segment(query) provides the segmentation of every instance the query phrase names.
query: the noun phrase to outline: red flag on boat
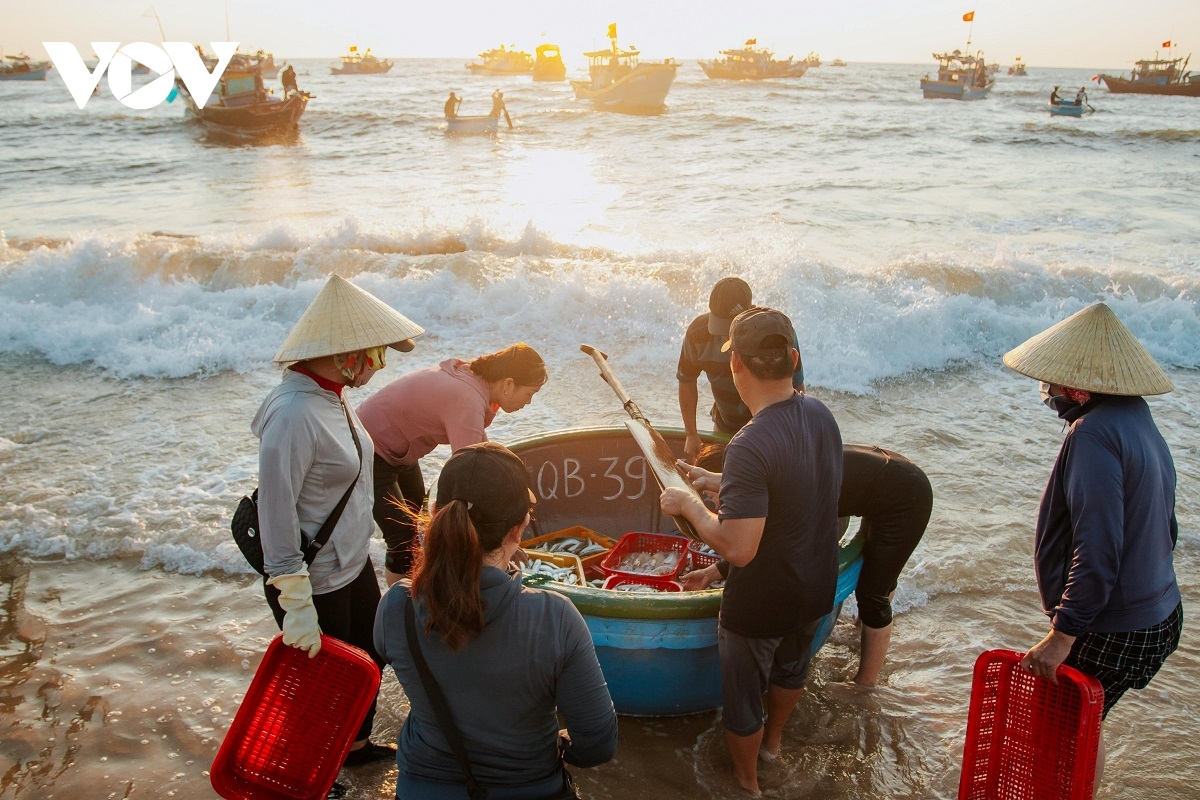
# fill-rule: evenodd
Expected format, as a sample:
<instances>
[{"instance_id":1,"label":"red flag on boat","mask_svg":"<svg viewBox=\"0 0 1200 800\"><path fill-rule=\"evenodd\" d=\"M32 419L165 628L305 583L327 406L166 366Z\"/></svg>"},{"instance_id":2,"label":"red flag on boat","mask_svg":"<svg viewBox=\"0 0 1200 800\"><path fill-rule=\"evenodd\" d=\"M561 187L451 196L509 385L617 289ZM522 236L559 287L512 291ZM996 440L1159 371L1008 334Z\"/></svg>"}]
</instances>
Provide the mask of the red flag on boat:
<instances>
[{"instance_id":1,"label":"red flag on boat","mask_svg":"<svg viewBox=\"0 0 1200 800\"><path fill-rule=\"evenodd\" d=\"M751 39L747 39L745 43L747 47L748 46L755 46L757 41L755 37Z\"/></svg>"},{"instance_id":2,"label":"red flag on boat","mask_svg":"<svg viewBox=\"0 0 1200 800\"><path fill-rule=\"evenodd\" d=\"M1169 40L1162 43L1161 47L1165 48L1169 48L1172 47L1172 43Z\"/></svg>"},{"instance_id":3,"label":"red flag on boat","mask_svg":"<svg viewBox=\"0 0 1200 800\"><path fill-rule=\"evenodd\" d=\"M971 11L963 15L962 20L968 22L973 22L975 12Z\"/></svg>"}]
</instances>

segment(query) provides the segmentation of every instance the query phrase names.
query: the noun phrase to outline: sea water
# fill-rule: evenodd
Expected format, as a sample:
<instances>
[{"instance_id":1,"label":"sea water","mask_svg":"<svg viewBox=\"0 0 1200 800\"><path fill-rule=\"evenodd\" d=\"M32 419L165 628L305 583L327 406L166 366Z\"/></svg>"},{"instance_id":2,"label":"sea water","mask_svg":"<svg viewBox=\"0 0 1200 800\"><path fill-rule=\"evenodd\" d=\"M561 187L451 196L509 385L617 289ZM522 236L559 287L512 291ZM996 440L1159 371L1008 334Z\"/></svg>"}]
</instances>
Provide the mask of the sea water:
<instances>
[{"instance_id":1,"label":"sea water","mask_svg":"<svg viewBox=\"0 0 1200 800\"><path fill-rule=\"evenodd\" d=\"M0 84L0 551L0 673L6 728L0 797L211 797L205 774L273 628L257 581L228 537L228 514L256 481L256 445L248 420L279 377L270 357L330 272L349 278L428 329L412 353L390 355L388 368L351 398L358 403L403 372L528 341L546 357L551 379L527 409L497 418L488 435L500 442L576 426L620 424L625 414L578 345L602 348L623 383L655 425L680 426L674 373L682 333L719 276L741 275L759 302L785 310L797 324L809 391L831 407L847 440L904 452L931 476L934 517L898 584L894 641L880 690L863 696L840 690L858 658L853 602L818 659L777 763L761 768L766 794L780 797L947 798L956 796L972 664L985 648L1027 649L1045 634L1030 558L1037 503L1062 438L1062 423L1039 402L1035 383L1000 366L1002 353L1091 302L1105 300L1167 370L1177 391L1149 401L1179 469L1177 572L1188 609L1198 601L1196 395L1200 387L1200 234L1194 188L1200 165L1200 102L1106 93L1088 81L1097 70L1035 70L1026 79L1001 76L987 101L923 101L917 81L933 64L820 67L799 80L746 84L708 80L693 61L683 64L660 117L598 113L573 99L568 85L470 76L459 61L400 60L387 76L334 77L316 60L297 62L300 87L315 94L295 136L262 145L222 141L183 121L179 103L132 112L103 91L79 111L61 82ZM1183 797L1200 750L1200 645L1187 622L1180 648L1147 690L1127 694L1105 724L1109 763L1100 797ZM578 775L588 797L732 797L721 724L716 712L681 719L623 720L616 760ZM503 89L514 126L491 137L448 137L439 113L449 90L465 97L461 113L485 113L493 89ZM1095 113L1080 120L1048 116L1045 107L1051 86L1089 86ZM384 765L351 773L352 797L389 798L395 775ZM395 735L407 700L387 672L376 738ZM448 454L442 447L423 462L430 481Z\"/></svg>"}]
</instances>

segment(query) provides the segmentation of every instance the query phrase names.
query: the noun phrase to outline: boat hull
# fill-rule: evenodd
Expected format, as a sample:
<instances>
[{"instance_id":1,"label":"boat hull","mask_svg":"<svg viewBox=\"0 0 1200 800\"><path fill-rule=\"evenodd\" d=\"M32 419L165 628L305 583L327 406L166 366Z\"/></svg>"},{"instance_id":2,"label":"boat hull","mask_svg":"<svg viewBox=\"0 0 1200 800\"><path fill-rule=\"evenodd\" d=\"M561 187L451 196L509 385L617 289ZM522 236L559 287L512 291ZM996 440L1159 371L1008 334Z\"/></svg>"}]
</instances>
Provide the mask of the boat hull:
<instances>
[{"instance_id":1,"label":"boat hull","mask_svg":"<svg viewBox=\"0 0 1200 800\"><path fill-rule=\"evenodd\" d=\"M383 74L387 73L392 67L394 63L388 62L376 68L365 68L349 66L340 68L336 67L331 68L331 75L354 75Z\"/></svg>"},{"instance_id":2,"label":"boat hull","mask_svg":"<svg viewBox=\"0 0 1200 800\"><path fill-rule=\"evenodd\" d=\"M576 99L589 101L600 110L655 113L663 110L666 98L676 74L676 64L659 64L653 65L641 64L633 71L610 84L597 88L592 81L571 81Z\"/></svg>"},{"instance_id":3,"label":"boat hull","mask_svg":"<svg viewBox=\"0 0 1200 800\"><path fill-rule=\"evenodd\" d=\"M764 69L746 69L732 68L719 62L713 62L699 61L701 68L710 79L734 80L760 80L794 78L802 78L807 71L807 67L802 64L785 65L781 64Z\"/></svg>"},{"instance_id":4,"label":"boat hull","mask_svg":"<svg viewBox=\"0 0 1200 800\"><path fill-rule=\"evenodd\" d=\"M499 125L499 115L489 115L481 116L468 116L446 117L447 133L460 134L487 134L497 132Z\"/></svg>"},{"instance_id":5,"label":"boat hull","mask_svg":"<svg viewBox=\"0 0 1200 800\"><path fill-rule=\"evenodd\" d=\"M534 69L532 65L526 66L502 66L472 63L467 63L466 68L474 74L515 75L527 74L531 73Z\"/></svg>"},{"instance_id":6,"label":"boat hull","mask_svg":"<svg viewBox=\"0 0 1200 800\"><path fill-rule=\"evenodd\" d=\"M977 100L986 98L992 87L991 84L981 88L958 82L950 82L927 80L922 79L920 83L924 99Z\"/></svg>"},{"instance_id":7,"label":"boat hull","mask_svg":"<svg viewBox=\"0 0 1200 800\"><path fill-rule=\"evenodd\" d=\"M1083 105L1067 104L1048 104L1048 110L1051 115L1056 116L1065 116L1078 118L1082 117L1084 110Z\"/></svg>"},{"instance_id":8,"label":"boat hull","mask_svg":"<svg viewBox=\"0 0 1200 800\"><path fill-rule=\"evenodd\" d=\"M49 67L21 72L0 73L0 80L27 81L36 81L45 80L48 72Z\"/></svg>"},{"instance_id":9,"label":"boat hull","mask_svg":"<svg viewBox=\"0 0 1200 800\"><path fill-rule=\"evenodd\" d=\"M720 662L717 647L717 624L722 593L720 589L685 593L629 594L581 586L550 583L542 587L568 597L581 613L588 627L617 712L629 716L674 716L712 710L722 705ZM672 520L663 516L658 503L659 491L636 444L624 427L568 430L513 442L509 447L524 460L538 500L529 538L580 524L614 539L630 531L669 532L676 528ZM823 619L813 642L814 654L826 642L845 599L853 592L861 566L861 541L857 538L841 549L834 609ZM664 428L661 433L677 455L683 456L684 431Z\"/></svg>"},{"instance_id":10,"label":"boat hull","mask_svg":"<svg viewBox=\"0 0 1200 800\"><path fill-rule=\"evenodd\" d=\"M1200 80L1193 80L1188 82L1170 83L1158 83L1151 81L1136 81L1102 74L1098 78L1104 82L1110 92L1117 93L1144 94L1178 96L1200 97Z\"/></svg>"},{"instance_id":11,"label":"boat hull","mask_svg":"<svg viewBox=\"0 0 1200 800\"><path fill-rule=\"evenodd\" d=\"M297 128L299 119L306 109L308 95L301 92L292 94L278 102L258 103L229 107L209 103L203 108L199 108L188 93L181 91L180 95L185 100L187 117L202 124L208 130L236 137L257 137L292 131Z\"/></svg>"}]
</instances>

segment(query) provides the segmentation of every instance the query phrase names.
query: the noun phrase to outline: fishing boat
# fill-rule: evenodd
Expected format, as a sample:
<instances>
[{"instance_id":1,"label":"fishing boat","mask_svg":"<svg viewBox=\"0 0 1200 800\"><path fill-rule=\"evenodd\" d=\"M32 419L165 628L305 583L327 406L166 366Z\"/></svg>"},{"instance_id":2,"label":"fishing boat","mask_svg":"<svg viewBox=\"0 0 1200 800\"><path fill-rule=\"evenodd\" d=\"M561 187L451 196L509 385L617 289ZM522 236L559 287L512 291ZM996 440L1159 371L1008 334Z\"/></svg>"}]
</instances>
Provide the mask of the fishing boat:
<instances>
[{"instance_id":1,"label":"fishing boat","mask_svg":"<svg viewBox=\"0 0 1200 800\"><path fill-rule=\"evenodd\" d=\"M540 44L536 49L532 75L533 81L553 82L566 80L567 70L561 56L560 48L555 44Z\"/></svg>"},{"instance_id":2,"label":"fishing boat","mask_svg":"<svg viewBox=\"0 0 1200 800\"><path fill-rule=\"evenodd\" d=\"M571 80L576 99L590 101L597 109L635 113L658 113L662 111L678 66L671 58L661 62L639 62L640 51L635 48L623 49L617 45L616 25L609 25L610 48L583 54L589 59L589 75L587 80Z\"/></svg>"},{"instance_id":3,"label":"fishing boat","mask_svg":"<svg viewBox=\"0 0 1200 800\"><path fill-rule=\"evenodd\" d=\"M721 675L717 644L717 623L721 600L721 589L692 592L630 593L548 581L541 587L565 595L581 612L589 629L617 713L634 716L666 716L690 714L718 708L722 705ZM508 447L525 462L537 501L528 539L579 525L614 540L629 532L672 532L676 524L660 512L657 485L637 443L624 426L561 431L513 442ZM857 536L841 548L834 609L823 619L813 643L814 653L826 642L846 598L853 592L861 567L861 536ZM658 429L676 454L682 456L685 433L682 429Z\"/></svg>"},{"instance_id":4,"label":"fishing boat","mask_svg":"<svg viewBox=\"0 0 1200 800\"><path fill-rule=\"evenodd\" d=\"M785 60L776 60L771 50L756 46L756 39L747 39L743 48L723 50L719 52L724 58L698 62L707 76L712 79L745 80L759 80L771 78L801 78L808 68L803 62L794 62L791 57Z\"/></svg>"},{"instance_id":5,"label":"fishing boat","mask_svg":"<svg viewBox=\"0 0 1200 800\"><path fill-rule=\"evenodd\" d=\"M985 64L980 54L976 56L965 54L956 49L952 53L944 54L934 53L933 57L940 63L936 78L932 78L927 74L921 79L920 84L925 99L976 100L986 98L994 84L994 79L988 75Z\"/></svg>"},{"instance_id":6,"label":"fishing boat","mask_svg":"<svg viewBox=\"0 0 1200 800\"><path fill-rule=\"evenodd\" d=\"M1142 60L1136 62L1131 75L1127 78L1102 74L1095 78L1104 83L1112 93L1122 93L1168 95L1200 97L1200 74L1194 74L1186 70L1190 59L1190 54L1185 58Z\"/></svg>"},{"instance_id":7,"label":"fishing boat","mask_svg":"<svg viewBox=\"0 0 1200 800\"><path fill-rule=\"evenodd\" d=\"M1014 63L1008 68L1008 76L1021 77L1025 77L1027 76L1025 63L1024 63L1019 55L1014 59Z\"/></svg>"},{"instance_id":8,"label":"fishing boat","mask_svg":"<svg viewBox=\"0 0 1200 800\"><path fill-rule=\"evenodd\" d=\"M377 74L386 74L392 67L394 62L387 60L381 60L372 54L370 48L366 49L365 53L359 55L357 46L351 45L347 55L341 56L341 67L331 67L331 75Z\"/></svg>"},{"instance_id":9,"label":"fishing boat","mask_svg":"<svg viewBox=\"0 0 1200 800\"><path fill-rule=\"evenodd\" d=\"M495 133L499 127L500 114L474 115L446 117L447 132L454 134L488 134Z\"/></svg>"},{"instance_id":10,"label":"fishing boat","mask_svg":"<svg viewBox=\"0 0 1200 800\"><path fill-rule=\"evenodd\" d=\"M0 60L0 80L11 80L28 81L45 80L47 73L52 67L52 62L34 61L24 53L15 56L10 55Z\"/></svg>"},{"instance_id":11,"label":"fishing boat","mask_svg":"<svg viewBox=\"0 0 1200 800\"><path fill-rule=\"evenodd\" d=\"M800 63L804 64L806 68L816 68L821 66L821 61L819 55L811 51Z\"/></svg>"},{"instance_id":12,"label":"fishing boat","mask_svg":"<svg viewBox=\"0 0 1200 800\"><path fill-rule=\"evenodd\" d=\"M291 93L282 99L274 95L271 90L264 87L262 74L258 71L231 71L228 67L219 80L212 94L201 108L180 78L176 77L176 87L185 104L187 117L201 124L208 130L238 138L250 138L274 135L294 131L310 97L308 93L301 91Z\"/></svg>"},{"instance_id":13,"label":"fishing boat","mask_svg":"<svg viewBox=\"0 0 1200 800\"><path fill-rule=\"evenodd\" d=\"M846 67L846 62L839 58L835 58L830 64L830 66L835 67Z\"/></svg>"},{"instance_id":14,"label":"fishing boat","mask_svg":"<svg viewBox=\"0 0 1200 800\"><path fill-rule=\"evenodd\" d=\"M1060 100L1048 103L1048 111L1053 116L1066 116L1080 118L1085 112L1090 113L1095 110L1089 106L1078 102Z\"/></svg>"},{"instance_id":15,"label":"fishing boat","mask_svg":"<svg viewBox=\"0 0 1200 800\"><path fill-rule=\"evenodd\" d=\"M483 59L483 63L466 63L466 68L470 71L477 74L497 74L501 75L524 74L532 72L534 67L534 58L527 52L507 48L502 44L500 47L482 52L478 56Z\"/></svg>"}]
</instances>

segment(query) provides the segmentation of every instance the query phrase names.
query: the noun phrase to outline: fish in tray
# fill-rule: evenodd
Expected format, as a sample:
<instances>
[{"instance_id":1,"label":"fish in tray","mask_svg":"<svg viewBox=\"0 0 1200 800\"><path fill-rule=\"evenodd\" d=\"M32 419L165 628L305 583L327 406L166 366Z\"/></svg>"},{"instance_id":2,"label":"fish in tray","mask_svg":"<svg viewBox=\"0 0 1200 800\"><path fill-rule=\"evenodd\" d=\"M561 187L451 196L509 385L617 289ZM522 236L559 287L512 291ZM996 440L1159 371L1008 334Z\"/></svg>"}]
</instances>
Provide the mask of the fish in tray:
<instances>
[{"instance_id":1,"label":"fish in tray","mask_svg":"<svg viewBox=\"0 0 1200 800\"><path fill-rule=\"evenodd\" d=\"M536 576L545 575L553 580L570 585L576 585L580 582L575 568L571 566L559 566L550 562L537 559L531 559L520 566L523 575Z\"/></svg>"},{"instance_id":2,"label":"fish in tray","mask_svg":"<svg viewBox=\"0 0 1200 800\"><path fill-rule=\"evenodd\" d=\"M573 554L582 558L599 553L605 552L609 549L603 545L586 539L571 537L564 537L539 544L539 548L551 552L563 552Z\"/></svg>"},{"instance_id":3,"label":"fish in tray","mask_svg":"<svg viewBox=\"0 0 1200 800\"><path fill-rule=\"evenodd\" d=\"M674 551L657 551L655 552L636 552L626 555L617 566L618 571L629 573L655 576L672 575L676 574L682 555Z\"/></svg>"}]
</instances>

